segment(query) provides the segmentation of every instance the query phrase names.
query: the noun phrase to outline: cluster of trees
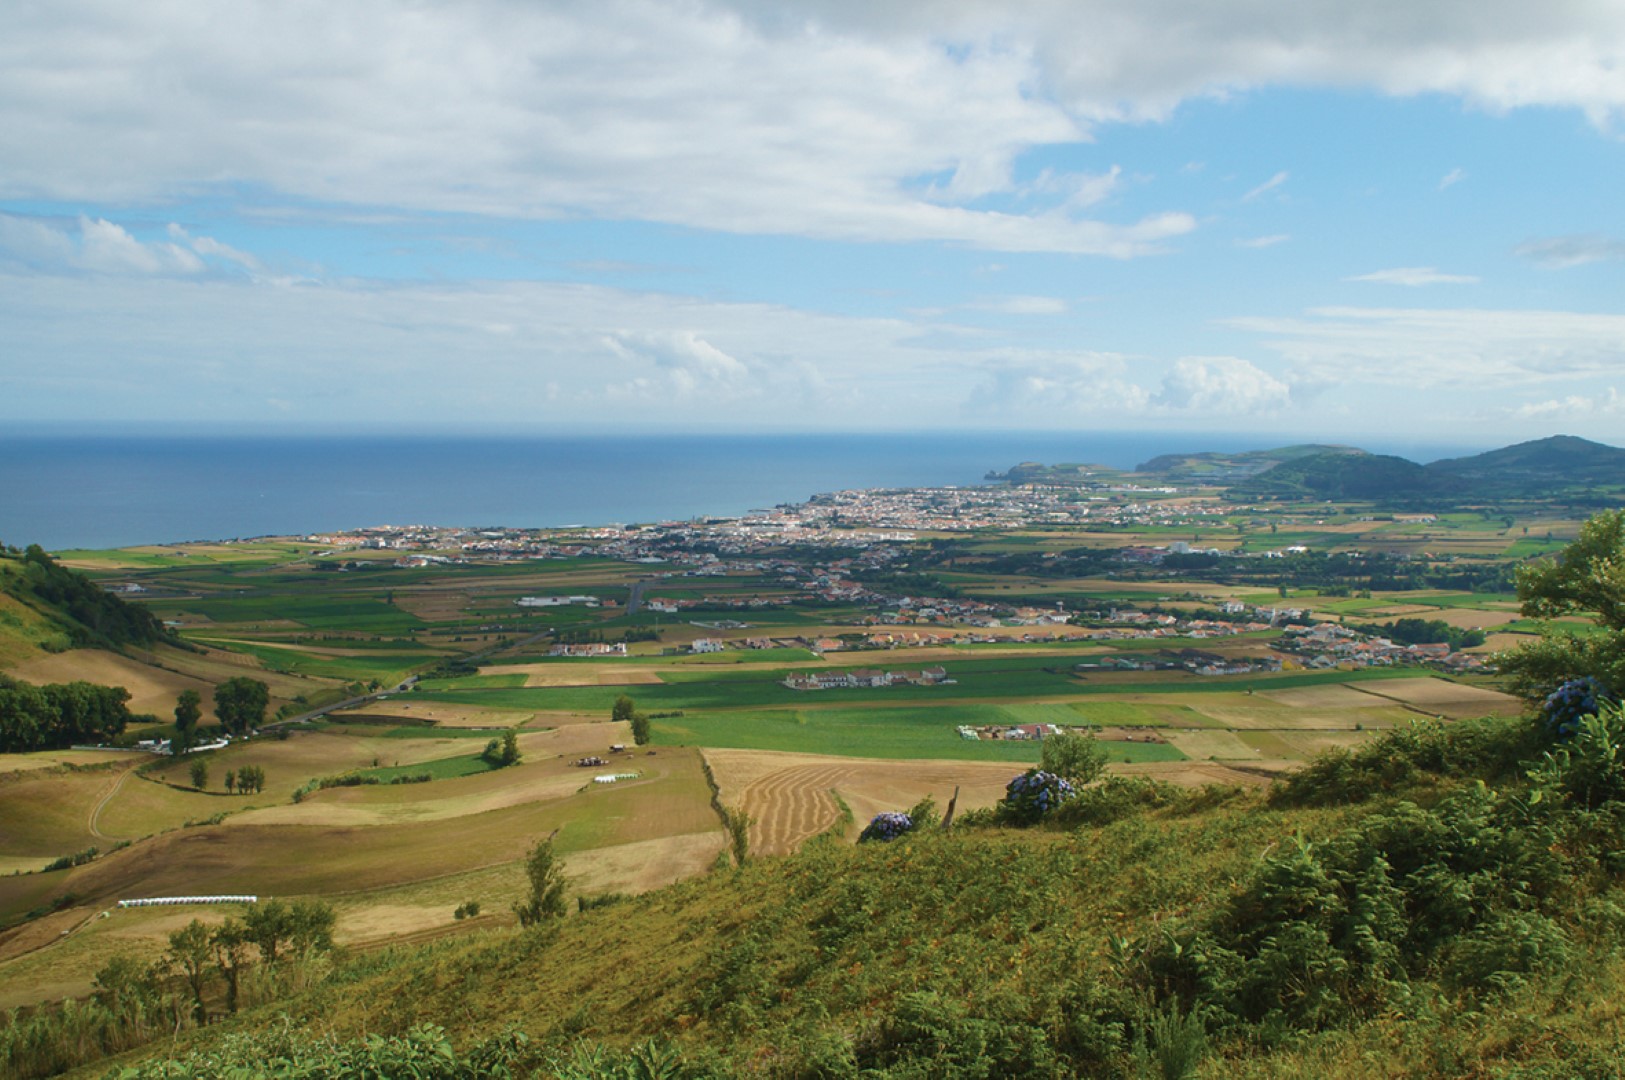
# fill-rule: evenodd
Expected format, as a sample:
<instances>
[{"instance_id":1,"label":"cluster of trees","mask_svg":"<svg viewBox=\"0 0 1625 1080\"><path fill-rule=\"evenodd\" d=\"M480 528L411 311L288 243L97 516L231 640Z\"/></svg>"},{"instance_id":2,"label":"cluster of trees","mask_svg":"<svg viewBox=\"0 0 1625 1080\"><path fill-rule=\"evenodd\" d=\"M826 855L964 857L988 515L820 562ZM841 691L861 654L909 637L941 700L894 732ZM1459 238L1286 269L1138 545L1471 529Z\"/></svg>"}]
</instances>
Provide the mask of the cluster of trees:
<instances>
[{"instance_id":1,"label":"cluster of trees","mask_svg":"<svg viewBox=\"0 0 1625 1080\"><path fill-rule=\"evenodd\" d=\"M516 764L521 760L522 755L517 743L517 733L509 729L500 740L494 739L488 741L482 753L481 757L494 767L504 767Z\"/></svg>"},{"instance_id":2,"label":"cluster of trees","mask_svg":"<svg viewBox=\"0 0 1625 1080\"><path fill-rule=\"evenodd\" d=\"M231 678L216 686L213 695L214 711L226 731L232 734L243 734L263 723L269 700L269 688L265 682L244 676Z\"/></svg>"},{"instance_id":3,"label":"cluster of trees","mask_svg":"<svg viewBox=\"0 0 1625 1080\"><path fill-rule=\"evenodd\" d=\"M659 632L651 627L628 627L616 635L606 635L602 629L582 628L566 628L558 630L554 635L553 640L560 644L578 644L623 643L629 644L642 641L659 641Z\"/></svg>"},{"instance_id":4,"label":"cluster of trees","mask_svg":"<svg viewBox=\"0 0 1625 1080\"><path fill-rule=\"evenodd\" d=\"M20 557L20 591L54 608L72 622L67 631L74 646L148 644L174 639L160 621L142 606L128 603L104 590L92 580L57 563L39 545L30 545Z\"/></svg>"},{"instance_id":5,"label":"cluster of trees","mask_svg":"<svg viewBox=\"0 0 1625 1080\"><path fill-rule=\"evenodd\" d=\"M196 1019L201 1023L207 1019L205 995L216 972L224 980L227 1011L237 1012L241 974L250 959L249 949L256 948L263 964L275 965L280 956L331 949L336 914L331 906L321 901L301 901L289 906L278 899L247 907L241 920L231 917L212 929L197 919L169 935L169 949L162 962L167 970L181 974L192 994ZM99 988L109 970L105 969L96 976Z\"/></svg>"},{"instance_id":6,"label":"cluster of trees","mask_svg":"<svg viewBox=\"0 0 1625 1080\"><path fill-rule=\"evenodd\" d=\"M1448 643L1454 651L1484 644L1486 637L1484 631L1455 627L1442 620L1427 620L1412 617L1400 619L1383 624L1355 625L1354 629L1369 635L1385 637L1401 645Z\"/></svg>"},{"instance_id":7,"label":"cluster of trees","mask_svg":"<svg viewBox=\"0 0 1625 1080\"><path fill-rule=\"evenodd\" d=\"M123 687L104 686L83 681L38 686L0 675L0 751L15 752L61 748L77 742L99 742L111 739L122 733L131 718L127 705L130 695Z\"/></svg>"},{"instance_id":8,"label":"cluster of trees","mask_svg":"<svg viewBox=\"0 0 1625 1080\"><path fill-rule=\"evenodd\" d=\"M618 696L612 707L611 720L617 722L629 722L635 745L644 745L649 742L651 733L649 716L637 710L634 701L627 695L623 694Z\"/></svg>"}]
</instances>

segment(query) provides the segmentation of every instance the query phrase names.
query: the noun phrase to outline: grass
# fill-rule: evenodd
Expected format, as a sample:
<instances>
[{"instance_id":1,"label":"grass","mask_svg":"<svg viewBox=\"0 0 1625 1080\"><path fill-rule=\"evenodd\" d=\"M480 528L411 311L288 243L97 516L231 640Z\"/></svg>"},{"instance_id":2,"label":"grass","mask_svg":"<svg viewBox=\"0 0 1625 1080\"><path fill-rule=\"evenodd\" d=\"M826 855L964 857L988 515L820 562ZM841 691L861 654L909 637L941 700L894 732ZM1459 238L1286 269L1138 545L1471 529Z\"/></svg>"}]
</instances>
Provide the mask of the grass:
<instances>
[{"instance_id":1,"label":"grass","mask_svg":"<svg viewBox=\"0 0 1625 1080\"><path fill-rule=\"evenodd\" d=\"M722 748L787 751L838 756L907 759L983 760L1032 763L1038 761L1040 749L1038 742L961 739L956 730L958 725L1009 725L1044 721L1028 719L1034 706L952 706L941 709L892 709L886 710L822 709L737 711L699 714L653 721L653 742L657 745L691 745ZM1175 761L1185 756L1173 747L1161 744L1110 742L1105 744L1113 761ZM1075 713L1059 711L1047 715L1076 724L1083 719Z\"/></svg>"},{"instance_id":2,"label":"grass","mask_svg":"<svg viewBox=\"0 0 1625 1080\"><path fill-rule=\"evenodd\" d=\"M685 672L693 681L627 686L560 687L422 692L423 700L501 708L593 714L607 713L618 695L629 693L642 711L757 709L765 707L872 705L882 708L901 703L927 702L943 707L969 701L1001 702L1040 699L1064 699L1102 695L1203 693L1217 688L1240 692L1418 676L1417 669L1373 669L1225 677L1221 682L1182 673L1134 673L1132 677L1093 675L1080 680L1065 672L1043 670L1044 657L1013 657L1006 661L954 662L947 666L956 685L794 691L775 682L775 672L718 671L711 677Z\"/></svg>"},{"instance_id":3,"label":"grass","mask_svg":"<svg viewBox=\"0 0 1625 1080\"><path fill-rule=\"evenodd\" d=\"M249 644L241 641L220 642L199 635L196 640L257 658L266 670L352 681L376 679L391 686L416 669L433 662L437 654L425 652L371 654L360 656L336 656L311 653L279 646Z\"/></svg>"},{"instance_id":4,"label":"grass","mask_svg":"<svg viewBox=\"0 0 1625 1080\"><path fill-rule=\"evenodd\" d=\"M472 754L445 758L409 765L379 767L360 770L358 775L376 779L383 784L389 784L398 777L413 777L428 775L434 780L445 780L492 771L497 768L481 754Z\"/></svg>"}]
</instances>

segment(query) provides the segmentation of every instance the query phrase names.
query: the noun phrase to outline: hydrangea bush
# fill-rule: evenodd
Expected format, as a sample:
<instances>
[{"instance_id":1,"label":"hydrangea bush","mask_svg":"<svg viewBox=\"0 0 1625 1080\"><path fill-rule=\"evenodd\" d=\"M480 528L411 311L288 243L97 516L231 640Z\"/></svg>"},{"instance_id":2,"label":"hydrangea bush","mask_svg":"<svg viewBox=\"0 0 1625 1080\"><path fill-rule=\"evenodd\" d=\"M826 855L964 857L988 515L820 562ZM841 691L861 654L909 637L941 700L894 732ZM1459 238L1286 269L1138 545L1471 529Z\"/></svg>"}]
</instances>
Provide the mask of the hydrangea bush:
<instances>
[{"instance_id":1,"label":"hydrangea bush","mask_svg":"<svg viewBox=\"0 0 1625 1080\"><path fill-rule=\"evenodd\" d=\"M1007 786L1007 793L1002 805L1003 817L1014 824L1026 825L1035 823L1076 793L1072 783L1050 772L1034 768L1012 779Z\"/></svg>"},{"instance_id":2,"label":"hydrangea bush","mask_svg":"<svg viewBox=\"0 0 1625 1080\"><path fill-rule=\"evenodd\" d=\"M893 840L911 831L914 827L914 822L908 814L888 811L877 814L859 835L859 842Z\"/></svg>"},{"instance_id":3,"label":"hydrangea bush","mask_svg":"<svg viewBox=\"0 0 1625 1080\"><path fill-rule=\"evenodd\" d=\"M1583 717L1597 714L1601 705L1612 700L1604 687L1594 678L1584 677L1567 681L1546 697L1542 706L1542 716L1548 735L1557 740L1568 740L1575 734Z\"/></svg>"}]
</instances>

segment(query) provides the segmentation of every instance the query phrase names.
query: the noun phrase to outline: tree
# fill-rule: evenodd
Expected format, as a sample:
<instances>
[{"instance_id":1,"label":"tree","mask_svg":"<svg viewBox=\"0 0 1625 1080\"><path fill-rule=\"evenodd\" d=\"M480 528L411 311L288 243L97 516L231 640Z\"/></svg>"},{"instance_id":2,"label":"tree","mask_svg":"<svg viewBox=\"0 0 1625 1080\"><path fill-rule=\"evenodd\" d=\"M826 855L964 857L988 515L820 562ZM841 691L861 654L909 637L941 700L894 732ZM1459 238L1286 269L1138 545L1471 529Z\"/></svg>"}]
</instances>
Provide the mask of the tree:
<instances>
[{"instance_id":1,"label":"tree","mask_svg":"<svg viewBox=\"0 0 1625 1080\"><path fill-rule=\"evenodd\" d=\"M731 851L736 865L742 867L746 864L749 852L749 827L755 820L740 807L729 808L723 807L724 821L728 832Z\"/></svg>"},{"instance_id":2,"label":"tree","mask_svg":"<svg viewBox=\"0 0 1625 1080\"><path fill-rule=\"evenodd\" d=\"M194 741L194 734L202 715L200 694L195 690L190 689L180 692L174 714L177 734L177 750L183 752L191 747Z\"/></svg>"},{"instance_id":3,"label":"tree","mask_svg":"<svg viewBox=\"0 0 1625 1080\"><path fill-rule=\"evenodd\" d=\"M1061 777L1075 786L1086 784L1098 778L1104 771L1109 754L1092 733L1067 732L1047 736L1042 742L1040 769Z\"/></svg>"},{"instance_id":4,"label":"tree","mask_svg":"<svg viewBox=\"0 0 1625 1080\"><path fill-rule=\"evenodd\" d=\"M290 906L278 899L250 906L244 914L242 926L243 939L257 947L265 964L275 964L285 946L297 951L332 948L331 934L336 921L336 914L331 906L321 901L302 901Z\"/></svg>"},{"instance_id":5,"label":"tree","mask_svg":"<svg viewBox=\"0 0 1625 1080\"><path fill-rule=\"evenodd\" d=\"M208 767L205 761L200 758L192 761L189 769L191 784L200 791L206 787L208 778Z\"/></svg>"},{"instance_id":6,"label":"tree","mask_svg":"<svg viewBox=\"0 0 1625 1080\"><path fill-rule=\"evenodd\" d=\"M266 683L244 676L239 676L227 680L216 687L213 694L215 713L227 731L233 734L242 734L262 723L269 700L269 689Z\"/></svg>"},{"instance_id":7,"label":"tree","mask_svg":"<svg viewBox=\"0 0 1625 1080\"><path fill-rule=\"evenodd\" d=\"M620 694L612 706L612 721L620 722L624 721L631 722L636 712L635 703L627 694Z\"/></svg>"},{"instance_id":8,"label":"tree","mask_svg":"<svg viewBox=\"0 0 1625 1080\"><path fill-rule=\"evenodd\" d=\"M564 895L568 883L561 866L553 850L552 837L537 842L528 855L525 864L525 872L530 885L530 893L524 904L513 906L522 926L536 926L547 920L562 917L566 910Z\"/></svg>"},{"instance_id":9,"label":"tree","mask_svg":"<svg viewBox=\"0 0 1625 1080\"><path fill-rule=\"evenodd\" d=\"M256 765L243 765L237 771L237 784L239 793L246 794L251 792L258 792L263 790L265 776L263 767Z\"/></svg>"},{"instance_id":10,"label":"tree","mask_svg":"<svg viewBox=\"0 0 1625 1080\"><path fill-rule=\"evenodd\" d=\"M1571 614L1591 614L1599 631L1583 635L1550 628L1539 641L1498 654L1495 661L1516 692L1530 699L1540 698L1568 680L1591 676L1615 695L1625 688L1625 509L1600 513L1584 523L1576 540L1557 557L1519 567L1515 581L1523 615L1530 618L1552 619Z\"/></svg>"},{"instance_id":11,"label":"tree","mask_svg":"<svg viewBox=\"0 0 1625 1080\"><path fill-rule=\"evenodd\" d=\"M223 785L228 794L233 792L236 782L236 773L232 770L227 770L223 778Z\"/></svg>"},{"instance_id":12,"label":"tree","mask_svg":"<svg viewBox=\"0 0 1625 1080\"><path fill-rule=\"evenodd\" d=\"M272 900L250 906L243 916L243 932L246 940L258 948L263 962L273 965L277 960L279 951L293 932L292 912L281 900Z\"/></svg>"},{"instance_id":13,"label":"tree","mask_svg":"<svg viewBox=\"0 0 1625 1080\"><path fill-rule=\"evenodd\" d=\"M167 956L180 970L193 994L195 1015L199 1023L205 1022L207 1017L204 994L211 965L214 959L213 935L201 921L194 919L185 927L170 934Z\"/></svg>"},{"instance_id":14,"label":"tree","mask_svg":"<svg viewBox=\"0 0 1625 1080\"><path fill-rule=\"evenodd\" d=\"M649 718L646 714L639 712L634 712L630 721L633 740L636 745L645 745L650 741L651 727Z\"/></svg>"},{"instance_id":15,"label":"tree","mask_svg":"<svg viewBox=\"0 0 1625 1080\"><path fill-rule=\"evenodd\" d=\"M214 932L211 940L217 965L226 982L226 1006L229 1013L237 1013L238 1007L240 973L248 958L248 949L251 944L244 925L229 916Z\"/></svg>"},{"instance_id":16,"label":"tree","mask_svg":"<svg viewBox=\"0 0 1625 1080\"><path fill-rule=\"evenodd\" d=\"M517 733L512 730L508 730L503 737L499 758L501 765L505 767L517 764L521 759L521 754L517 741Z\"/></svg>"}]
</instances>

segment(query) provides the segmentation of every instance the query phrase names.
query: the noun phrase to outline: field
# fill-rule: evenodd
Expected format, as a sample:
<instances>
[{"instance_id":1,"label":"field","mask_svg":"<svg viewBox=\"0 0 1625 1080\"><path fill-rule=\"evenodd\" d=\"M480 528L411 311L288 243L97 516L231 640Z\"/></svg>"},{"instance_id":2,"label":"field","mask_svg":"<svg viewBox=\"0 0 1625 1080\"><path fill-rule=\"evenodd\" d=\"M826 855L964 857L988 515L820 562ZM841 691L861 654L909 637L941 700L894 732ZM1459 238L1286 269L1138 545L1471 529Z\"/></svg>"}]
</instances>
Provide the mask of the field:
<instances>
[{"instance_id":1,"label":"field","mask_svg":"<svg viewBox=\"0 0 1625 1080\"><path fill-rule=\"evenodd\" d=\"M130 710L137 713L172 714L178 694L189 689L199 693L207 706L212 690L211 684L204 679L141 663L131 658L102 650L85 649L42 656L17 666L11 670L18 677L37 684L83 680L104 684L123 686L130 691Z\"/></svg>"},{"instance_id":2,"label":"field","mask_svg":"<svg viewBox=\"0 0 1625 1080\"><path fill-rule=\"evenodd\" d=\"M84 678L128 687L133 709L167 721L182 690L197 690L208 710L214 685L240 674L263 680L286 716L419 675L417 687L204 755L205 789L192 786L191 761L72 751L0 758L0 926L0 1006L87 992L96 968L120 950L152 958L193 912L117 910L117 898L226 891L328 900L338 909L338 940L364 948L506 922L524 887L519 861L539 837L553 836L577 895L642 891L707 872L727 844L701 761L708 764L722 803L751 815L751 851L775 857L832 828L851 841L871 815L932 797L942 809L957 788L960 811L991 805L1042 750L1033 739L962 737L960 730L1051 724L1094 729L1114 771L1189 785L1260 785L1318 753L1421 718L1516 713L1521 703L1495 691L1417 670L1299 671L1218 678L1168 671L1077 670L1078 663L1198 650L1230 658L1272 656L1278 629L1216 639L1204 636L1104 640L1101 626L978 626L986 641L965 641L966 622L890 627L874 603L805 601L779 572L750 568L686 578L672 567L596 557L396 567L396 552L351 550L326 555L307 542L270 540L74 553L67 560L109 583L140 584L147 608L178 626L187 648L43 653L39 622L0 604L0 668L37 683ZM1189 528L1104 531L1044 530L936 537L969 553L964 564L933 575L962 594L1008 605L1151 606L1185 614L1235 600L1272 605L1283 599L1257 586L1110 577L1053 578L977 570L977 559L1191 539ZM1286 601L1350 623L1416 616L1496 630L1500 642L1528 629L1508 594L1431 589L1360 596L1298 590ZM1348 520L1198 535L1219 546L1298 543L1331 552L1387 538L1409 549L1454 544L1463 554L1515 544L1473 518L1424 530ZM947 684L796 692L781 684L792 673L943 666ZM956 644L813 652L813 638L958 632ZM627 657L558 660L547 653L558 640L615 640L630 633ZM650 745L612 753L632 740L629 725L608 720L621 694L652 716ZM708 636L778 638L775 647L691 655L689 642ZM710 604L675 616L624 610L636 582L645 596ZM484 743L514 730L522 761L499 770L480 758ZM597 595L602 607L518 608L519 596ZM262 793L226 794L223 776L247 765L264 770ZM100 857L74 868L40 873L47 862L96 846ZM316 789L311 782L352 773L380 782ZM457 923L452 910L473 899L485 914ZM593 779L607 773L637 774L609 785ZM776 605L730 610L732 600ZM59 902L65 910L18 922Z\"/></svg>"}]
</instances>

